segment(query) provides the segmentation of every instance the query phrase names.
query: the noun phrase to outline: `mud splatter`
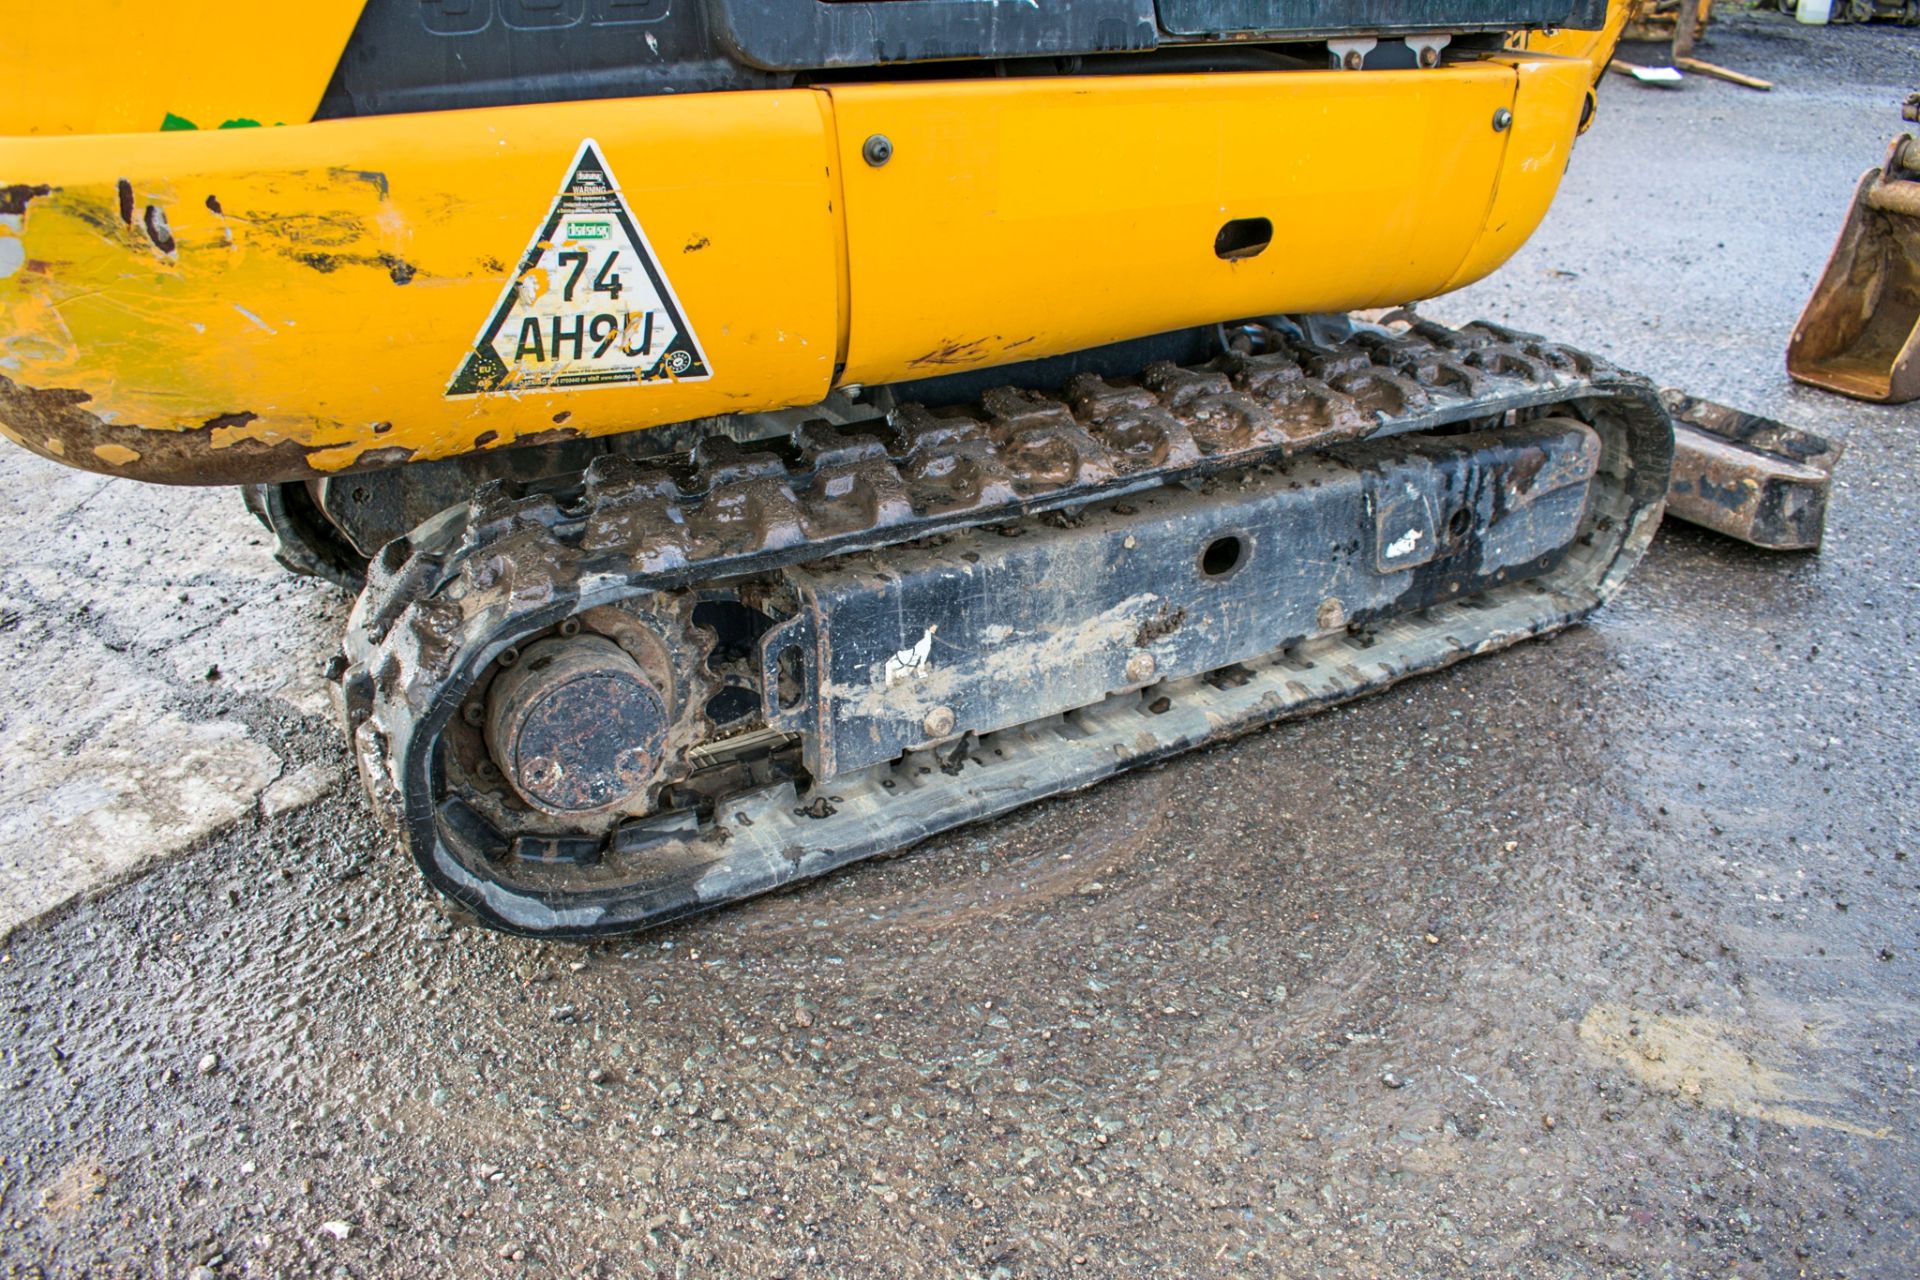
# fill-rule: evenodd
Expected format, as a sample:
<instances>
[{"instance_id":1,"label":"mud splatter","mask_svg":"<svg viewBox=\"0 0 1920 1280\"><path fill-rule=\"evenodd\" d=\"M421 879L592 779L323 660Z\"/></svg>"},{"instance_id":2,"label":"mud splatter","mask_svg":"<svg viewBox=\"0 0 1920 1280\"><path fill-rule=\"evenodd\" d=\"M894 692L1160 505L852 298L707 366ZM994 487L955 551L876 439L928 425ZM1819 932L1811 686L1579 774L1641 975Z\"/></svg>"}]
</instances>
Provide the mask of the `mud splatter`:
<instances>
[{"instance_id":1,"label":"mud splatter","mask_svg":"<svg viewBox=\"0 0 1920 1280\"><path fill-rule=\"evenodd\" d=\"M1673 1095L1704 1106L1788 1126L1826 1128L1869 1138L1887 1138L1888 1130L1870 1128L1839 1118L1808 1111L1798 1103L1833 1105L1839 1101L1834 1090L1799 1080L1785 1067L1770 1063L1759 1055L1760 1034L1705 1017L1654 1013L1603 1003L1590 1009L1579 1025L1579 1035L1586 1047L1623 1065L1650 1090Z\"/></svg>"}]
</instances>

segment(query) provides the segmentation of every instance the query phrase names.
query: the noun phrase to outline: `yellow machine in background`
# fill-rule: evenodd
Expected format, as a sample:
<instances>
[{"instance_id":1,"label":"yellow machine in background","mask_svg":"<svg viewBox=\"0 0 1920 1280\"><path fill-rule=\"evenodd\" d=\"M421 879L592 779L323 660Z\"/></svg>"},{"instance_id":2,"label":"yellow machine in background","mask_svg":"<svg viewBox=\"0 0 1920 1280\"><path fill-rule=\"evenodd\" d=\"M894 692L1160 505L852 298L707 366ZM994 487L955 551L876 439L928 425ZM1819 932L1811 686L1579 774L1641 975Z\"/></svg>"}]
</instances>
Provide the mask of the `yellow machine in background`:
<instances>
[{"instance_id":1,"label":"yellow machine in background","mask_svg":"<svg viewBox=\"0 0 1920 1280\"><path fill-rule=\"evenodd\" d=\"M1393 307L1468 284L1500 266L1538 225L1563 175L1626 9L1596 0L1409 0L1384 21L1366 0L1083 0L1023 7L948 0L386 0L268 8L207 0L165 10L94 0L72 45L73 8L18 15L0 52L0 432L52 460L141 481L241 484L290 565L363 590L332 675L371 798L437 889L492 926L560 938L628 930L732 901L1569 623L1614 592L1653 532L1668 486L1673 429L1654 388L1583 353L1483 324L1454 332L1403 315L1356 326L1342 312Z\"/></svg>"}]
</instances>

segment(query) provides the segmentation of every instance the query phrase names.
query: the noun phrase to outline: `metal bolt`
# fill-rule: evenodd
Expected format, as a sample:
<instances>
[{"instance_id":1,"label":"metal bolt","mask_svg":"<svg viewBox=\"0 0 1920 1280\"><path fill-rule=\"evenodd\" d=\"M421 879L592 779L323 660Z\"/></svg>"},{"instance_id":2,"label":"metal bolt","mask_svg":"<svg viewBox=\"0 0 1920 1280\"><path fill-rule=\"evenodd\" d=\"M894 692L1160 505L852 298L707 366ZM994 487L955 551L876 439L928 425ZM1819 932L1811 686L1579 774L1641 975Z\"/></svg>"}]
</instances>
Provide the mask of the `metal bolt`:
<instances>
[{"instance_id":1,"label":"metal bolt","mask_svg":"<svg viewBox=\"0 0 1920 1280\"><path fill-rule=\"evenodd\" d=\"M518 660L520 655L517 647L509 646L501 651L497 658L498 664L503 667L512 667Z\"/></svg>"},{"instance_id":2,"label":"metal bolt","mask_svg":"<svg viewBox=\"0 0 1920 1280\"><path fill-rule=\"evenodd\" d=\"M477 727L484 723L485 717L485 708L484 703L476 699L465 704L462 709L462 718L466 724Z\"/></svg>"},{"instance_id":3,"label":"metal bolt","mask_svg":"<svg viewBox=\"0 0 1920 1280\"><path fill-rule=\"evenodd\" d=\"M894 148L889 138L883 134L874 134L867 138L862 149L862 154L867 164L876 168L886 165L892 156Z\"/></svg>"},{"instance_id":4,"label":"metal bolt","mask_svg":"<svg viewBox=\"0 0 1920 1280\"><path fill-rule=\"evenodd\" d=\"M1504 132L1511 125L1513 118L1512 112L1508 109L1503 107L1496 110L1493 116L1492 125L1495 132Z\"/></svg>"},{"instance_id":5,"label":"metal bolt","mask_svg":"<svg viewBox=\"0 0 1920 1280\"><path fill-rule=\"evenodd\" d=\"M1364 64L1364 55L1358 50L1348 50L1343 56L1343 67L1349 71L1357 71L1362 69Z\"/></svg>"},{"instance_id":6,"label":"metal bolt","mask_svg":"<svg viewBox=\"0 0 1920 1280\"><path fill-rule=\"evenodd\" d=\"M1151 653L1140 651L1131 656L1125 665L1125 676L1128 682L1134 684L1143 684L1152 678L1156 670L1156 661Z\"/></svg>"},{"instance_id":7,"label":"metal bolt","mask_svg":"<svg viewBox=\"0 0 1920 1280\"><path fill-rule=\"evenodd\" d=\"M577 618L570 617L559 623L558 632L562 637L570 638L578 634L581 625Z\"/></svg>"},{"instance_id":8,"label":"metal bolt","mask_svg":"<svg viewBox=\"0 0 1920 1280\"><path fill-rule=\"evenodd\" d=\"M954 711L948 706L937 706L927 713L923 721L923 729L928 737L935 738L947 736L953 731L956 721Z\"/></svg>"},{"instance_id":9,"label":"metal bolt","mask_svg":"<svg viewBox=\"0 0 1920 1280\"><path fill-rule=\"evenodd\" d=\"M1424 45L1418 51L1417 61L1422 68L1431 68L1438 65L1440 54L1438 49L1430 45Z\"/></svg>"}]
</instances>

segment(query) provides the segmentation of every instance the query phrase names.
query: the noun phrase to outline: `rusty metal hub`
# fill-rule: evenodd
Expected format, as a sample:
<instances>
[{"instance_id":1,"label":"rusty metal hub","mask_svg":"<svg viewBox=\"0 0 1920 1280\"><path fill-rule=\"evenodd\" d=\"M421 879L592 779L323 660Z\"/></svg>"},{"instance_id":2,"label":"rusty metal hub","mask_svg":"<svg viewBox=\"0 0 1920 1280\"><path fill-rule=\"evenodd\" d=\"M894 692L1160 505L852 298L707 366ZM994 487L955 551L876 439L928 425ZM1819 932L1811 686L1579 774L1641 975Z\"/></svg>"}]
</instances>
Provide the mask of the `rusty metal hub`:
<instances>
[{"instance_id":1,"label":"rusty metal hub","mask_svg":"<svg viewBox=\"0 0 1920 1280\"><path fill-rule=\"evenodd\" d=\"M531 806L556 816L591 813L635 800L653 779L664 756L668 727L668 704L632 657L610 640L595 634L542 640L528 647L495 679L487 698L486 739L494 760L517 793Z\"/></svg>"}]
</instances>

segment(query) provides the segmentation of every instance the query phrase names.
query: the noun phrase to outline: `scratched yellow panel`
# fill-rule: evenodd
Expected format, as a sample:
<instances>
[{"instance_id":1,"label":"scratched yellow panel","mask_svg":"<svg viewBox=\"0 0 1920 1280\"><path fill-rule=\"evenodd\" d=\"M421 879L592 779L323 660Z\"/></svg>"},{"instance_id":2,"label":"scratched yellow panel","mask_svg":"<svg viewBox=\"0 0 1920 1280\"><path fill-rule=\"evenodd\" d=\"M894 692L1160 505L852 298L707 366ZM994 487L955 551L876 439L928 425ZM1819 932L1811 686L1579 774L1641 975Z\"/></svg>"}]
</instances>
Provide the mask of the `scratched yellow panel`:
<instances>
[{"instance_id":1,"label":"scratched yellow panel","mask_svg":"<svg viewBox=\"0 0 1920 1280\"><path fill-rule=\"evenodd\" d=\"M832 88L846 184L852 321L846 376L863 382L918 376L1073 349L1176 327L1274 311L1333 310L1403 302L1437 292L1454 274L1478 238L1508 139L1491 127L1494 111L1513 104L1516 72L1508 65L1472 64L1437 71L1329 72L1032 80ZM1269 219L1273 243L1256 257L1223 261L1215 239L1228 219ZM892 140L892 158L879 168L854 160L875 133Z\"/></svg>"},{"instance_id":2,"label":"scratched yellow panel","mask_svg":"<svg viewBox=\"0 0 1920 1280\"><path fill-rule=\"evenodd\" d=\"M158 131L169 114L205 130L242 119L266 126L307 122L319 102L365 0L303 0L297 4L264 0L17 0L7 5L0 45L0 135Z\"/></svg>"},{"instance_id":3,"label":"scratched yellow panel","mask_svg":"<svg viewBox=\"0 0 1920 1280\"><path fill-rule=\"evenodd\" d=\"M1444 287L1447 291L1465 286L1495 271L1532 235L1556 193L1567 166L1594 71L1589 60L1546 56L1500 55L1500 60L1512 63L1519 79L1508 146L1490 206L1485 215L1485 231Z\"/></svg>"},{"instance_id":4,"label":"scratched yellow panel","mask_svg":"<svg viewBox=\"0 0 1920 1280\"><path fill-rule=\"evenodd\" d=\"M830 155L819 94L800 91L644 99L325 122L281 129L0 141L0 163L21 213L0 216L0 421L15 439L71 462L154 479L213 482L332 470L398 457L436 458L556 430L600 435L747 407L814 401L828 390L840 339L839 267ZM584 138L593 138L698 338L711 378L448 398L444 393L547 218Z\"/></svg>"}]
</instances>

